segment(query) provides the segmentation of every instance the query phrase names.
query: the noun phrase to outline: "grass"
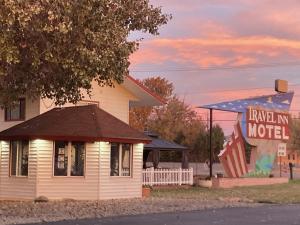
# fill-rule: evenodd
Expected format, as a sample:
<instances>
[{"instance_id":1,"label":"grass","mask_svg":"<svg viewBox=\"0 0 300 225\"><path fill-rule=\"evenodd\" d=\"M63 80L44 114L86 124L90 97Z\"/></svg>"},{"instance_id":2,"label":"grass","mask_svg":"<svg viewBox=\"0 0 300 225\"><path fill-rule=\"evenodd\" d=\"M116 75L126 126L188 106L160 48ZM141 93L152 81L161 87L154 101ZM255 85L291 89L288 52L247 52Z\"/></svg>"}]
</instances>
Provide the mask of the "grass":
<instances>
[{"instance_id":1,"label":"grass","mask_svg":"<svg viewBox=\"0 0 300 225\"><path fill-rule=\"evenodd\" d=\"M154 189L152 192L152 197L163 198L192 199L207 200L234 199L234 198L243 200L252 201L258 203L290 204L300 203L300 180L295 181L291 181L287 184L272 185L266 186L241 187L229 189L211 189L199 187L184 188L162 189Z\"/></svg>"}]
</instances>

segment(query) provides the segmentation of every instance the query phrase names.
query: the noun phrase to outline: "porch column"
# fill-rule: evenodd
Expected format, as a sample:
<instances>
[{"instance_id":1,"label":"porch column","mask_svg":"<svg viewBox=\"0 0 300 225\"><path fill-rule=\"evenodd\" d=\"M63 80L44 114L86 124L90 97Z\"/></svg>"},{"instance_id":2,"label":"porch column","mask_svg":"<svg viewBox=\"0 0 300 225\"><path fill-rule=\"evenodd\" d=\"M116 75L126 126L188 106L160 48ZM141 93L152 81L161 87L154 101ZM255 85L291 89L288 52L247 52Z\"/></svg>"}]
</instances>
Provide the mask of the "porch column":
<instances>
[{"instance_id":1,"label":"porch column","mask_svg":"<svg viewBox=\"0 0 300 225\"><path fill-rule=\"evenodd\" d=\"M184 169L188 169L189 167L188 152L187 150L183 150L182 153L182 168Z\"/></svg>"}]
</instances>

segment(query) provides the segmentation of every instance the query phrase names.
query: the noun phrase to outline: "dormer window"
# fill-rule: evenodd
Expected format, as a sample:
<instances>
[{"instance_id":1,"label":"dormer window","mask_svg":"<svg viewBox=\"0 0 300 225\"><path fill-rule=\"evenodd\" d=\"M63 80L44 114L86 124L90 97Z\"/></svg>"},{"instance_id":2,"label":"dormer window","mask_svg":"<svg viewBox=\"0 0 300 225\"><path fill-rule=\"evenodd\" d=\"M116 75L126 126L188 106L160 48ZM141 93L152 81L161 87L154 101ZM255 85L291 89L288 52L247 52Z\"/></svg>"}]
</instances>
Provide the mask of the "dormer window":
<instances>
[{"instance_id":1,"label":"dormer window","mask_svg":"<svg viewBox=\"0 0 300 225\"><path fill-rule=\"evenodd\" d=\"M15 106L11 107L5 108L5 121L14 121L25 120L25 98L21 98Z\"/></svg>"}]
</instances>

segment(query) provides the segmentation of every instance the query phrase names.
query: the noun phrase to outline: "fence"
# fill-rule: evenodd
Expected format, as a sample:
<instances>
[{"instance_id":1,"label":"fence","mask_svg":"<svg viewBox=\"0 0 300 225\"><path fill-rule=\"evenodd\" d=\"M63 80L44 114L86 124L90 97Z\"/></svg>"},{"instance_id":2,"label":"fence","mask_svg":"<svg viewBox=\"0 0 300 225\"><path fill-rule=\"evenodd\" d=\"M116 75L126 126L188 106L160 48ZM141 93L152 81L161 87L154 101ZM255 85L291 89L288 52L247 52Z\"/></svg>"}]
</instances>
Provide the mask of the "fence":
<instances>
[{"instance_id":1,"label":"fence","mask_svg":"<svg viewBox=\"0 0 300 225\"><path fill-rule=\"evenodd\" d=\"M158 169L150 168L148 169L144 169L143 172L143 185L151 185L149 186L158 185L180 185L187 184L192 185L193 183L193 168L187 169L180 169L182 168L176 169Z\"/></svg>"}]
</instances>

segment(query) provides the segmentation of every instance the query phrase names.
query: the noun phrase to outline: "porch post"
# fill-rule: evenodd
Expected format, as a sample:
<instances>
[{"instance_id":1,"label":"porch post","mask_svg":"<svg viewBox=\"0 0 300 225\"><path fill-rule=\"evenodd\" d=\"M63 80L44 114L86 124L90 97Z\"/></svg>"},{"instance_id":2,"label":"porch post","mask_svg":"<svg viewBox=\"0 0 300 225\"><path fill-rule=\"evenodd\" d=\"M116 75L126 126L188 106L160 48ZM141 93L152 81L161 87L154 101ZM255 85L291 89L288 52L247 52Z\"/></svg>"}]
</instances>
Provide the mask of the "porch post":
<instances>
[{"instance_id":1,"label":"porch post","mask_svg":"<svg viewBox=\"0 0 300 225\"><path fill-rule=\"evenodd\" d=\"M182 153L182 166L180 166L184 169L188 169L189 167L189 163L187 150L183 150Z\"/></svg>"}]
</instances>

